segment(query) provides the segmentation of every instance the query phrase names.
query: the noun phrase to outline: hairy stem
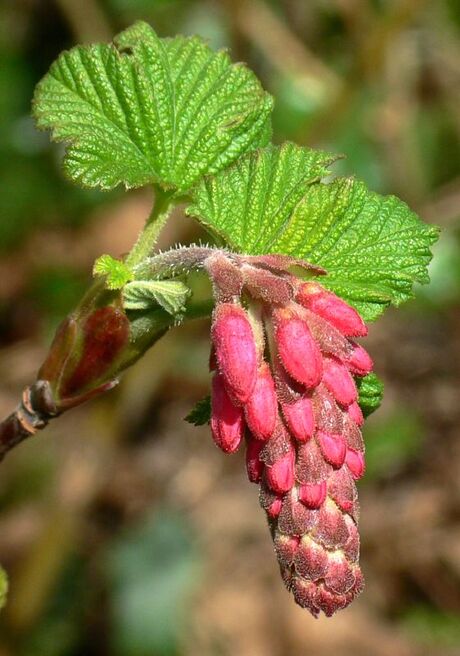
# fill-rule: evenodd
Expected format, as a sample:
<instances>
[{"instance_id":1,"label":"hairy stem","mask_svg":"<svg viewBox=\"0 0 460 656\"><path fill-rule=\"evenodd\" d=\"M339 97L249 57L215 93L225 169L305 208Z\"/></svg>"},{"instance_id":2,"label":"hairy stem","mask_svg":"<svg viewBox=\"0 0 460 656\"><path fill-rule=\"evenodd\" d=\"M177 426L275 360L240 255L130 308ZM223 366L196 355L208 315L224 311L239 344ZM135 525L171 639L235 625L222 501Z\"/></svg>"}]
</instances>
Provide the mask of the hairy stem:
<instances>
[{"instance_id":1,"label":"hairy stem","mask_svg":"<svg viewBox=\"0 0 460 656\"><path fill-rule=\"evenodd\" d=\"M166 192L157 187L155 191L155 200L153 208L144 228L126 259L126 263L128 267L133 268L148 257L152 252L160 233L170 216L172 211L176 205L178 201L173 201L172 192Z\"/></svg>"}]
</instances>

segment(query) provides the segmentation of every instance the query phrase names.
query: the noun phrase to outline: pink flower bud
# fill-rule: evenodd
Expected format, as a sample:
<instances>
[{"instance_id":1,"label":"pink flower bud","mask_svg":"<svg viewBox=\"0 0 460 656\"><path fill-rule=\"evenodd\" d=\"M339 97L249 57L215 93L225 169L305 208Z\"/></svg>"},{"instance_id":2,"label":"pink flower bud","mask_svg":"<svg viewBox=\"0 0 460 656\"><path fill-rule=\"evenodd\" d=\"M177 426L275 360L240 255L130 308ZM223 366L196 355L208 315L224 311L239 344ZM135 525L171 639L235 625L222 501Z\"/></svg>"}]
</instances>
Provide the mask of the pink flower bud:
<instances>
[{"instance_id":1,"label":"pink flower bud","mask_svg":"<svg viewBox=\"0 0 460 656\"><path fill-rule=\"evenodd\" d=\"M244 421L242 409L233 404L226 391L223 379L220 374L215 374L212 383L211 429L213 438L216 444L226 453L234 453L238 448L244 433Z\"/></svg>"},{"instance_id":2,"label":"pink flower bud","mask_svg":"<svg viewBox=\"0 0 460 656\"><path fill-rule=\"evenodd\" d=\"M350 337L367 335L367 328L357 311L333 293L326 291L318 285L314 283L305 283L300 288L296 296L296 301L309 309L328 321L333 325L343 334Z\"/></svg>"},{"instance_id":3,"label":"pink flower bud","mask_svg":"<svg viewBox=\"0 0 460 656\"><path fill-rule=\"evenodd\" d=\"M331 434L321 431L317 431L317 437L321 451L325 460L334 467L337 468L341 467L346 457L347 448L344 440L341 435L335 434Z\"/></svg>"},{"instance_id":4,"label":"pink flower bud","mask_svg":"<svg viewBox=\"0 0 460 656\"><path fill-rule=\"evenodd\" d=\"M259 457L264 443L250 436L247 441L246 458L246 465L248 478L250 482L256 483L260 482L265 466Z\"/></svg>"},{"instance_id":5,"label":"pink flower bud","mask_svg":"<svg viewBox=\"0 0 460 656\"><path fill-rule=\"evenodd\" d=\"M361 408L357 402L353 402L348 408L348 414L350 418L354 421L357 426L362 426L364 422L364 417Z\"/></svg>"},{"instance_id":6,"label":"pink flower bud","mask_svg":"<svg viewBox=\"0 0 460 656\"><path fill-rule=\"evenodd\" d=\"M365 464L364 457L362 453L353 449L348 448L346 453L345 462L350 470L353 478L358 479L362 477L364 473L365 468Z\"/></svg>"},{"instance_id":7,"label":"pink flower bud","mask_svg":"<svg viewBox=\"0 0 460 656\"><path fill-rule=\"evenodd\" d=\"M215 348L217 360L229 392L238 403L246 403L251 395L254 388L257 376L257 357L256 346L251 325L244 310L240 306L228 303L217 304L214 314L212 329L212 336Z\"/></svg>"},{"instance_id":8,"label":"pink flower bud","mask_svg":"<svg viewBox=\"0 0 460 656\"><path fill-rule=\"evenodd\" d=\"M304 396L293 403L286 403L282 404L282 411L287 425L290 432L298 441L303 442L307 441L313 434L315 428L315 424L312 405L310 398Z\"/></svg>"},{"instance_id":9,"label":"pink flower bud","mask_svg":"<svg viewBox=\"0 0 460 656\"><path fill-rule=\"evenodd\" d=\"M360 376L364 376L371 372L373 368L373 362L366 350L358 344L354 344L352 354L346 359L346 363L351 372L356 375Z\"/></svg>"},{"instance_id":10,"label":"pink flower bud","mask_svg":"<svg viewBox=\"0 0 460 656\"><path fill-rule=\"evenodd\" d=\"M273 501L267 509L267 513L271 518L275 518L278 517L281 511L282 505L282 498L278 497Z\"/></svg>"},{"instance_id":11,"label":"pink flower bud","mask_svg":"<svg viewBox=\"0 0 460 656\"><path fill-rule=\"evenodd\" d=\"M323 382L335 398L337 402L343 406L348 406L352 403L357 400L357 392L354 380L346 367L338 361L332 358L324 358L324 365Z\"/></svg>"},{"instance_id":12,"label":"pink flower bud","mask_svg":"<svg viewBox=\"0 0 460 656\"><path fill-rule=\"evenodd\" d=\"M327 488L326 481L324 481L318 484L305 484L300 486L299 491L299 500L312 510L320 507L324 501L326 497Z\"/></svg>"},{"instance_id":13,"label":"pink flower bud","mask_svg":"<svg viewBox=\"0 0 460 656\"><path fill-rule=\"evenodd\" d=\"M259 369L255 386L253 391L245 407L245 415L248 426L256 439L265 440L269 439L275 428L278 415L278 406L274 382L268 365L264 362Z\"/></svg>"},{"instance_id":14,"label":"pink flower bud","mask_svg":"<svg viewBox=\"0 0 460 656\"><path fill-rule=\"evenodd\" d=\"M284 309L274 312L275 328L275 336L279 355L283 365L289 375L298 382L308 387L316 387L321 380L322 372L322 357L318 346L313 338L306 322L288 310Z\"/></svg>"},{"instance_id":15,"label":"pink flower bud","mask_svg":"<svg viewBox=\"0 0 460 656\"><path fill-rule=\"evenodd\" d=\"M293 448L291 450L274 463L272 466L267 466L265 472L267 482L270 488L275 492L282 494L289 491L294 484L294 478L295 452Z\"/></svg>"},{"instance_id":16,"label":"pink flower bud","mask_svg":"<svg viewBox=\"0 0 460 656\"><path fill-rule=\"evenodd\" d=\"M277 532L274 538L274 543L277 556L280 562L286 566L292 564L299 544L299 537L295 536L292 536Z\"/></svg>"}]
</instances>

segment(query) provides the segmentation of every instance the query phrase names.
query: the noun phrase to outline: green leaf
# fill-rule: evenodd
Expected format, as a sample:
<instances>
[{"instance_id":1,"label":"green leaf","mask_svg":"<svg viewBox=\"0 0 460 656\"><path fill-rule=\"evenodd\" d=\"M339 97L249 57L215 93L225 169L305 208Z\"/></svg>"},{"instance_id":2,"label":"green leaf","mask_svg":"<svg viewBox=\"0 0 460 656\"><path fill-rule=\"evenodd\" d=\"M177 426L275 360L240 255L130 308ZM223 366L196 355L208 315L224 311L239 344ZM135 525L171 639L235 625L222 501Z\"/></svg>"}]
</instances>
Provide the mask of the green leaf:
<instances>
[{"instance_id":1,"label":"green leaf","mask_svg":"<svg viewBox=\"0 0 460 656\"><path fill-rule=\"evenodd\" d=\"M160 39L146 23L138 22L117 36L112 44L100 44L76 47L60 56L37 87L32 109L39 128L52 130L52 139L68 144L63 166L69 177L83 186L110 189L122 183L128 188L154 183L183 192L204 174L217 172L244 153L266 143L270 136L271 97L264 92L254 74L242 64L233 65L225 52L214 53L199 37Z\"/></svg>"},{"instance_id":2,"label":"green leaf","mask_svg":"<svg viewBox=\"0 0 460 656\"><path fill-rule=\"evenodd\" d=\"M393 196L381 196L368 190L363 182L342 177L327 185L319 180L326 173L325 168L333 157L317 152L288 145L280 148L271 147L246 156L228 169L200 182L193 194L193 204L188 210L235 249L248 254L280 253L303 259L326 269L329 275L321 279L322 284L355 306L366 321L374 320L390 302L397 305L411 297L413 283L428 283L427 266L431 258L430 246L437 240L437 229L422 223L406 204Z\"/></svg>"},{"instance_id":3,"label":"green leaf","mask_svg":"<svg viewBox=\"0 0 460 656\"><path fill-rule=\"evenodd\" d=\"M193 425L197 426L201 426L206 424L210 421L211 413L211 398L209 395L197 402L195 406L185 418L185 421Z\"/></svg>"},{"instance_id":4,"label":"green leaf","mask_svg":"<svg viewBox=\"0 0 460 656\"><path fill-rule=\"evenodd\" d=\"M113 258L109 255L105 254L96 259L93 269L93 275L98 276L106 276L106 287L111 290L118 290L123 288L129 281L133 280L133 275L129 268L121 261Z\"/></svg>"},{"instance_id":5,"label":"green leaf","mask_svg":"<svg viewBox=\"0 0 460 656\"><path fill-rule=\"evenodd\" d=\"M127 283L123 290L123 303L126 310L143 310L150 309L156 305L160 305L167 312L172 315L177 315L182 313L185 309L185 304L187 299L190 295L191 291L184 283L174 280L151 280L147 281L135 281Z\"/></svg>"},{"instance_id":6,"label":"green leaf","mask_svg":"<svg viewBox=\"0 0 460 656\"><path fill-rule=\"evenodd\" d=\"M6 603L8 588L8 579L5 571L0 566L0 609L4 607Z\"/></svg>"},{"instance_id":7,"label":"green leaf","mask_svg":"<svg viewBox=\"0 0 460 656\"><path fill-rule=\"evenodd\" d=\"M383 398L384 384L374 373L371 373L362 378L357 378L356 381L359 394L358 402L365 417L369 416L380 407Z\"/></svg>"},{"instance_id":8,"label":"green leaf","mask_svg":"<svg viewBox=\"0 0 460 656\"><path fill-rule=\"evenodd\" d=\"M280 147L270 146L238 161L231 167L214 176L207 177L199 183L192 193L193 204L187 209L187 214L194 215L232 246L248 254L265 254L271 252L284 252L271 249L271 244L278 244L291 219L294 210L305 194L307 188L328 173L327 166L337 158L328 154L287 143Z\"/></svg>"}]
</instances>

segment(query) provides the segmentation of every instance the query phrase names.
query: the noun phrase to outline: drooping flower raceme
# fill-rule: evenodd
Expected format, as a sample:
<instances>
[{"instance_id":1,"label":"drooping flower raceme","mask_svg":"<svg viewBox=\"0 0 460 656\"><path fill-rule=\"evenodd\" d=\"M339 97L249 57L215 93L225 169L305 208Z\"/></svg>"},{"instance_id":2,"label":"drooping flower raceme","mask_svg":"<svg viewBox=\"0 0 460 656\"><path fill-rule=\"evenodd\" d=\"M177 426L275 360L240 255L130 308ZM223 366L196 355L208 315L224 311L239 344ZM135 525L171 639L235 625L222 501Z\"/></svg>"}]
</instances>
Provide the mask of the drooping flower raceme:
<instances>
[{"instance_id":1,"label":"drooping flower raceme","mask_svg":"<svg viewBox=\"0 0 460 656\"><path fill-rule=\"evenodd\" d=\"M211 366L214 371L212 386L211 429L215 443L225 452L233 454L245 440L247 473L250 481L260 485L260 503L266 512L283 580L297 602L316 616L322 611L329 616L350 603L363 587L363 579L359 564L358 505L355 481L364 474L364 446L361 434L362 416L354 377L367 375L372 370L372 359L354 338L366 336L367 329L359 314L342 300L316 282L303 281L288 272L289 258L247 258L215 253L205 263L214 285L216 304L213 316Z\"/></svg>"}]
</instances>

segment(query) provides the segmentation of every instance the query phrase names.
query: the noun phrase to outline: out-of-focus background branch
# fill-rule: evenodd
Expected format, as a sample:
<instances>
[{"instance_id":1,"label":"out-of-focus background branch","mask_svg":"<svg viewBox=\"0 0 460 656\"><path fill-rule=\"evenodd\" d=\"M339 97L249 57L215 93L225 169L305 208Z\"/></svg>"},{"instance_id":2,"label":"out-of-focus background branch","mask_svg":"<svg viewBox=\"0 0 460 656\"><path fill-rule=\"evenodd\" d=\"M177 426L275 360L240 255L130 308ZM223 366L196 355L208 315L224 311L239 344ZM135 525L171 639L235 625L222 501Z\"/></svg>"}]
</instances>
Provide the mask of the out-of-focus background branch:
<instances>
[{"instance_id":1,"label":"out-of-focus background branch","mask_svg":"<svg viewBox=\"0 0 460 656\"><path fill-rule=\"evenodd\" d=\"M106 39L139 17L150 21L161 35L200 33L215 47L229 46L234 57L248 62L276 98L275 141L288 139L346 154L335 171L359 176L379 192L399 194L426 220L444 227L431 270L432 286L419 290L418 300L384 317L371 331L368 345L386 385L384 404L366 427L368 472L360 484L362 559L368 585L358 602L332 619L315 621L296 606L282 586L255 488L246 483L242 456L224 457L213 446L207 430L190 427L181 420L207 389L208 326L204 321L174 330L130 371L117 390L70 413L10 455L0 472L0 559L12 577L9 604L0 617L0 656L333 656L453 656L460 653L460 173L460 12L457 0L221 0L4 0L0 8L0 410L4 415L15 406L22 386L31 382L59 319L74 305L89 279L93 259L105 251L117 256L130 248L151 204L149 191L102 193L78 190L63 179L59 166L61 151L35 130L28 114L33 87L61 50L77 43ZM190 220L178 215L162 236L163 244L200 237Z\"/></svg>"}]
</instances>

